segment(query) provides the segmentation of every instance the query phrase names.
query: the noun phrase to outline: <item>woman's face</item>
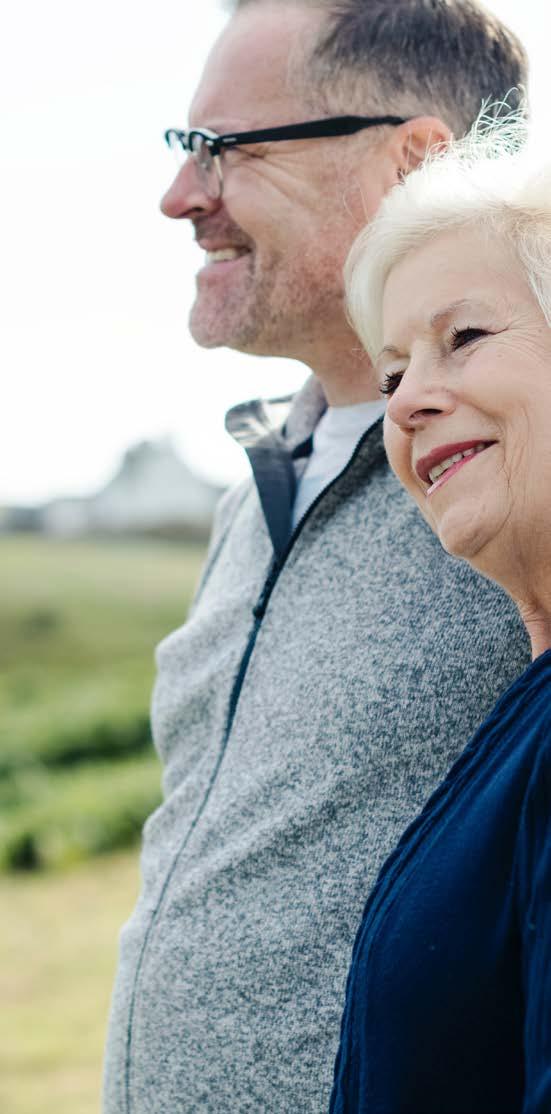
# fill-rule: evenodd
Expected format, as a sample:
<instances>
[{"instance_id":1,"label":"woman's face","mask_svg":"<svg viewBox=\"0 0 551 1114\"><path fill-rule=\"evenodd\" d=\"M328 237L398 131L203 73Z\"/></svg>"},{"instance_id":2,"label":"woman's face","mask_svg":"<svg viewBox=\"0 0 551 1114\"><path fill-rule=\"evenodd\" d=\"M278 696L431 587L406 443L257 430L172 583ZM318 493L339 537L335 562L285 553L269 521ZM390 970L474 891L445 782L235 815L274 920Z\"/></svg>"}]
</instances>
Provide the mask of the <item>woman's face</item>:
<instances>
[{"instance_id":1,"label":"woman's face","mask_svg":"<svg viewBox=\"0 0 551 1114\"><path fill-rule=\"evenodd\" d=\"M551 549L551 331L512 250L480 230L462 230L441 234L402 259L390 273L384 290L383 313L384 347L377 361L380 383L389 400L385 422L385 441L390 463L448 551L467 560L505 586L521 581L544 547Z\"/></svg>"}]
</instances>

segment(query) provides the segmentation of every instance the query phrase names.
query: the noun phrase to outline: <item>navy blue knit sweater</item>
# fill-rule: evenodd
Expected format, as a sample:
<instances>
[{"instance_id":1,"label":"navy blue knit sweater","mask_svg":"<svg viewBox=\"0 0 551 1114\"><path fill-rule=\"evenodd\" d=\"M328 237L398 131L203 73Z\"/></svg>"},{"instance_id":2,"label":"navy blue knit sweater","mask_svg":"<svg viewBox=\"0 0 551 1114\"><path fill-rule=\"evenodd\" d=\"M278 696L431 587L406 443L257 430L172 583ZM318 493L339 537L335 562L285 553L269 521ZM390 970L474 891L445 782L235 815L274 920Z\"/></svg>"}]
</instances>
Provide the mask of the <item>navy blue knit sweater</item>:
<instances>
[{"instance_id":1,"label":"navy blue knit sweater","mask_svg":"<svg viewBox=\"0 0 551 1114\"><path fill-rule=\"evenodd\" d=\"M332 1114L504 1114L551 1114L551 651L546 652L509 688L385 864L366 907L353 951L331 1105Z\"/></svg>"}]
</instances>

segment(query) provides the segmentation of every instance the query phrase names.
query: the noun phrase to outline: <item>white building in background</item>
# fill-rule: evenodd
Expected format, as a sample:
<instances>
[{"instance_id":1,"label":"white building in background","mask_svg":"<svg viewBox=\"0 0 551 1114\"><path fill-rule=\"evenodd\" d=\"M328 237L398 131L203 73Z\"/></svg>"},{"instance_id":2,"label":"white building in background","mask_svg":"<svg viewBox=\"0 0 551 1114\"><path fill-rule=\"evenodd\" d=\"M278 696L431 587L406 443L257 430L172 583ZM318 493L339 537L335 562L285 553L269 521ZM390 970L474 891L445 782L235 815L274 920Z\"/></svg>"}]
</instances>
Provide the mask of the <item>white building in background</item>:
<instances>
[{"instance_id":1,"label":"white building in background","mask_svg":"<svg viewBox=\"0 0 551 1114\"><path fill-rule=\"evenodd\" d=\"M182 524L208 529L212 520L213 510L222 491L195 475L178 455L170 441L155 442L144 442L128 450L116 475L91 501L90 512L92 527L102 530L151 530L163 525Z\"/></svg>"},{"instance_id":2,"label":"white building in background","mask_svg":"<svg viewBox=\"0 0 551 1114\"><path fill-rule=\"evenodd\" d=\"M201 537L209 532L214 509L222 490L197 476L178 455L169 440L139 443L127 451L115 476L102 490L90 497L56 499L36 510L37 528L49 534L74 535L85 533L170 533L189 532ZM17 529L18 508L7 509L7 525Z\"/></svg>"}]
</instances>

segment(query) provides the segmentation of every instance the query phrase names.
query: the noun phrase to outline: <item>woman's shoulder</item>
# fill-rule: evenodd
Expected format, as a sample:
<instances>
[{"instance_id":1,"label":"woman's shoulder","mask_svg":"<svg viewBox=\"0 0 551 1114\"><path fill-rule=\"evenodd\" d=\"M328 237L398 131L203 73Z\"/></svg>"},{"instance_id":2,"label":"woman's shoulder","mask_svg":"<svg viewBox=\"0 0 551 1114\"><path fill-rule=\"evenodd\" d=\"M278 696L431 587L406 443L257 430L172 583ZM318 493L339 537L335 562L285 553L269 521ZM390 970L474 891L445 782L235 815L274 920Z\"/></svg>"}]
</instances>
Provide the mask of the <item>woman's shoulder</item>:
<instances>
[{"instance_id":1,"label":"woman's shoulder","mask_svg":"<svg viewBox=\"0 0 551 1114\"><path fill-rule=\"evenodd\" d=\"M551 715L549 709L549 701L542 700L538 715L534 716L532 722L533 745L531 755L531 763L526 783L519 824L515 862L516 889L519 900L519 907L527 914L543 901L551 911Z\"/></svg>"},{"instance_id":2,"label":"woman's shoulder","mask_svg":"<svg viewBox=\"0 0 551 1114\"><path fill-rule=\"evenodd\" d=\"M479 734L493 733L497 729L500 734L507 733L517 736L527 747L537 742L538 748L551 745L551 648L534 660L503 694L485 722L479 730Z\"/></svg>"}]
</instances>

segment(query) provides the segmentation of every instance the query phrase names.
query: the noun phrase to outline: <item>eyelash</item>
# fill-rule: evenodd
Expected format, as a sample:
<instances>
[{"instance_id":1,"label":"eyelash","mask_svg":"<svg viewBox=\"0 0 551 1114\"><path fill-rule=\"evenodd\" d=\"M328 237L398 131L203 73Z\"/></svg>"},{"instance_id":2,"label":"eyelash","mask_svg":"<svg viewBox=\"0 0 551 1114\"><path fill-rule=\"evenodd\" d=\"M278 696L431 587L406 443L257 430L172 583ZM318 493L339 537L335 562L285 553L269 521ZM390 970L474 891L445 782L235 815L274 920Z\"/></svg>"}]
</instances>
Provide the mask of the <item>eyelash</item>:
<instances>
[{"instance_id":1,"label":"eyelash","mask_svg":"<svg viewBox=\"0 0 551 1114\"><path fill-rule=\"evenodd\" d=\"M482 336L488 335L485 329L474 327L468 327L461 329L453 327L451 331L452 341L451 345L453 352L468 344Z\"/></svg>"},{"instance_id":2,"label":"eyelash","mask_svg":"<svg viewBox=\"0 0 551 1114\"><path fill-rule=\"evenodd\" d=\"M387 396L391 395L399 386L403 372L395 372L386 374L382 383L379 388L380 394Z\"/></svg>"},{"instance_id":3,"label":"eyelash","mask_svg":"<svg viewBox=\"0 0 551 1114\"><path fill-rule=\"evenodd\" d=\"M488 335L487 330L475 327L468 327L461 329L453 327L451 331L452 340L451 345L452 350L455 351L478 339L482 336ZM391 396L400 384L404 372L394 372L386 374L384 379L379 388L380 393L385 396Z\"/></svg>"}]
</instances>

